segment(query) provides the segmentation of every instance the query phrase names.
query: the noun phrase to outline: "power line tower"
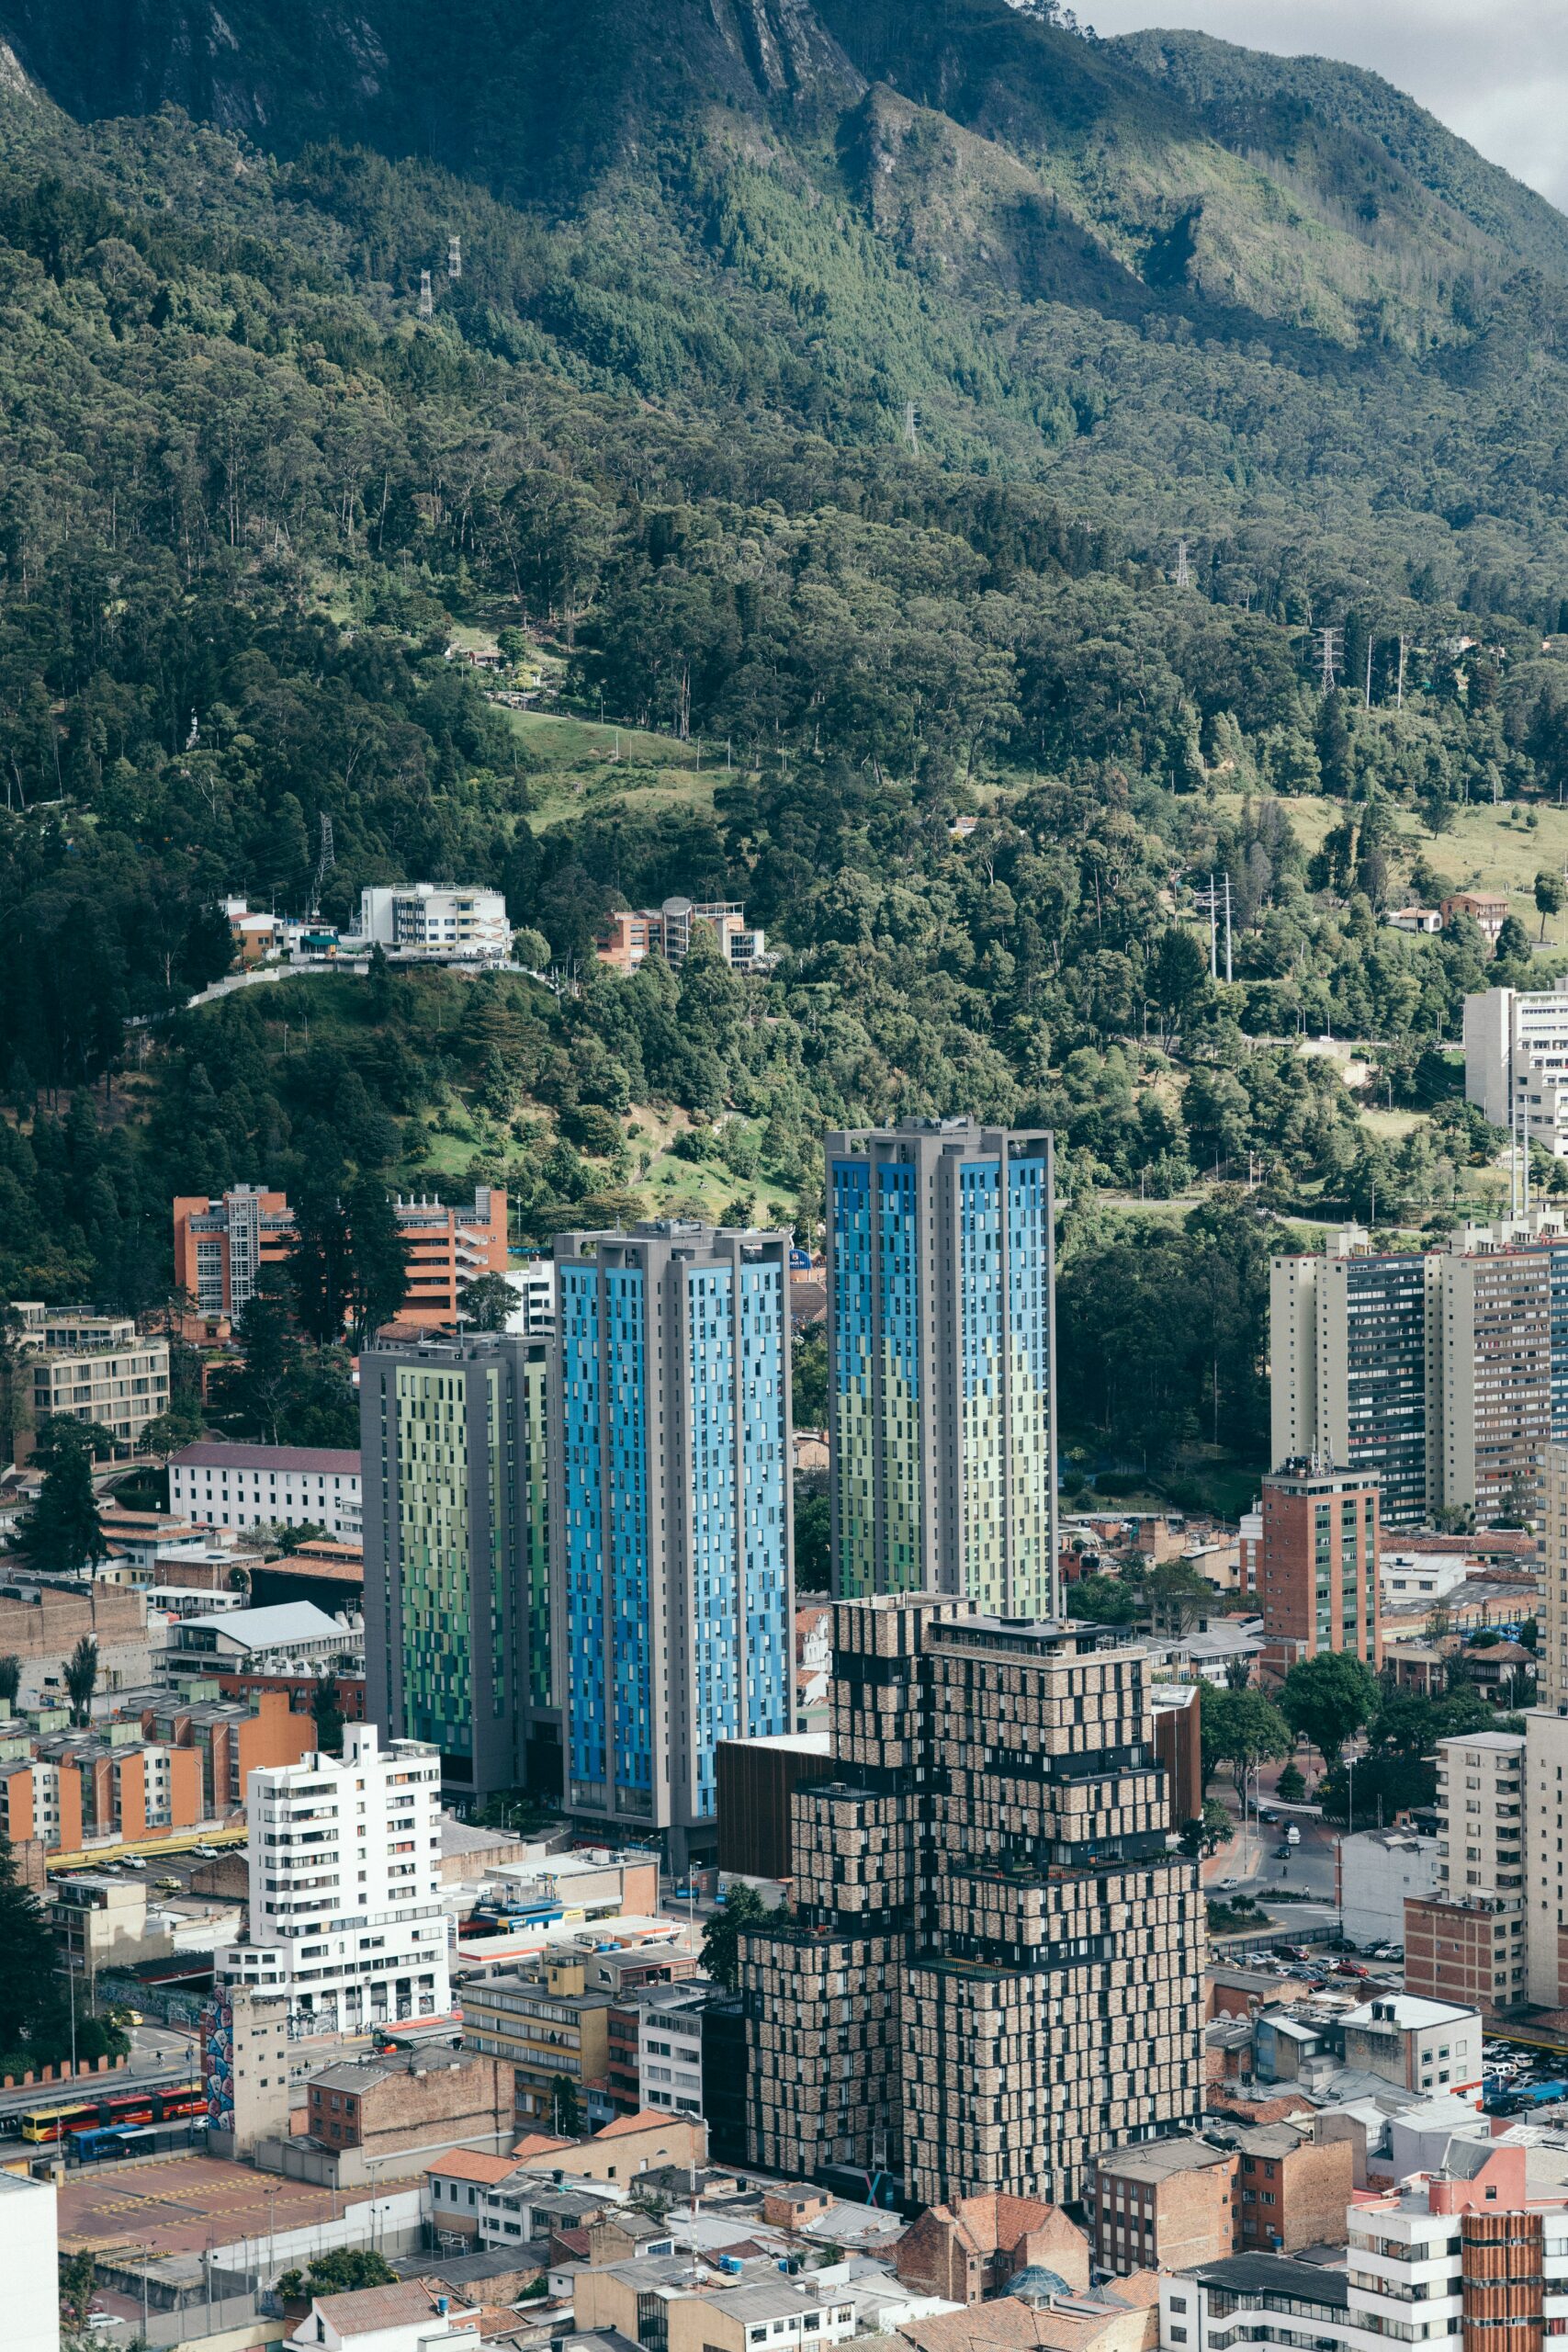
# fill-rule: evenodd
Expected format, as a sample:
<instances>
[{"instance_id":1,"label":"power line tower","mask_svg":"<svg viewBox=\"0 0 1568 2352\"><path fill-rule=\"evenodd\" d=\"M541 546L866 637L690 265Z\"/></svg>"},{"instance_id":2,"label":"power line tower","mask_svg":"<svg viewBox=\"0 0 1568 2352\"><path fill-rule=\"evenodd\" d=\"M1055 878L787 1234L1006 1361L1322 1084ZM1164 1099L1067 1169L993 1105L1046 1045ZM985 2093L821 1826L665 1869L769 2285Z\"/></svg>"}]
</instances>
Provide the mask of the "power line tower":
<instances>
[{"instance_id":1,"label":"power line tower","mask_svg":"<svg viewBox=\"0 0 1568 2352\"><path fill-rule=\"evenodd\" d=\"M918 419L917 405L912 400L905 403L902 436L905 445L912 454L918 457L919 453L917 426Z\"/></svg>"},{"instance_id":2,"label":"power line tower","mask_svg":"<svg viewBox=\"0 0 1568 2352\"><path fill-rule=\"evenodd\" d=\"M434 301L431 272L426 269L422 271L418 311L419 317L426 319L433 317Z\"/></svg>"},{"instance_id":3,"label":"power line tower","mask_svg":"<svg viewBox=\"0 0 1568 2352\"><path fill-rule=\"evenodd\" d=\"M460 235L449 235L446 269L449 281L456 282L461 279L463 272Z\"/></svg>"},{"instance_id":4,"label":"power line tower","mask_svg":"<svg viewBox=\"0 0 1568 2352\"><path fill-rule=\"evenodd\" d=\"M1331 693L1337 684L1343 659L1344 632L1342 628L1325 627L1314 631L1319 650L1321 688L1325 695Z\"/></svg>"},{"instance_id":5,"label":"power line tower","mask_svg":"<svg viewBox=\"0 0 1568 2352\"><path fill-rule=\"evenodd\" d=\"M319 854L312 885L310 914L314 917L319 914L321 890L326 877L335 867L335 857L333 821L330 816L323 811L320 820L321 836Z\"/></svg>"},{"instance_id":6,"label":"power line tower","mask_svg":"<svg viewBox=\"0 0 1568 2352\"><path fill-rule=\"evenodd\" d=\"M1193 891L1194 907L1209 915L1211 977L1217 980L1219 977L1219 917L1224 914L1224 978L1228 985L1233 979L1233 946L1231 879L1228 872L1219 877L1211 872L1208 889Z\"/></svg>"},{"instance_id":7,"label":"power line tower","mask_svg":"<svg viewBox=\"0 0 1568 2352\"><path fill-rule=\"evenodd\" d=\"M1178 541L1175 584L1179 590L1190 590L1193 584L1188 541L1183 537Z\"/></svg>"}]
</instances>

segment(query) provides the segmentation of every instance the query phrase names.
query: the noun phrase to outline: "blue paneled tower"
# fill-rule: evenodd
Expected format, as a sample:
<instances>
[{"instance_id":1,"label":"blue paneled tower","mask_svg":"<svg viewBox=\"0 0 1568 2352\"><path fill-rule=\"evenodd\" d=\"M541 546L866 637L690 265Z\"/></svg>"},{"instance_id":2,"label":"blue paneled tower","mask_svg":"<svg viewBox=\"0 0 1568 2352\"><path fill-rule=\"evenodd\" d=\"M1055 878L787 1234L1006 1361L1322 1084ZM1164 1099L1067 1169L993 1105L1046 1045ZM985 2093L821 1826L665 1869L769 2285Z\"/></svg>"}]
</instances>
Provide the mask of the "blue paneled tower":
<instances>
[{"instance_id":1,"label":"blue paneled tower","mask_svg":"<svg viewBox=\"0 0 1568 2352\"><path fill-rule=\"evenodd\" d=\"M715 1748L720 1739L777 1735L793 1729L793 1541L788 1321L789 1237L660 1221L626 1233L565 1234L557 1238L559 1363L551 1422L556 1667L564 1711L565 1795L569 1811L618 1830L666 1834L674 1860L711 1848L715 1830Z\"/></svg>"}]
</instances>

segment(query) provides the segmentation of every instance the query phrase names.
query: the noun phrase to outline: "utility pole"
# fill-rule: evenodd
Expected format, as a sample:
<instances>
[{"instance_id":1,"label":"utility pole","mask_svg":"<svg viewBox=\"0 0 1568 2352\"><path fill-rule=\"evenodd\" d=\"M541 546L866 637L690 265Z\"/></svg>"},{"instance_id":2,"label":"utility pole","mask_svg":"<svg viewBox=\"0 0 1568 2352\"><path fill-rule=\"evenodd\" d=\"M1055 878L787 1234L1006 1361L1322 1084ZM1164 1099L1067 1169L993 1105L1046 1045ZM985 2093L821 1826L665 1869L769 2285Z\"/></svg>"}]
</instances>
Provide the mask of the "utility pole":
<instances>
[{"instance_id":1,"label":"utility pole","mask_svg":"<svg viewBox=\"0 0 1568 2352\"><path fill-rule=\"evenodd\" d=\"M1396 708L1402 712L1407 644L1406 637L1402 633L1398 639L1398 663L1396 691Z\"/></svg>"},{"instance_id":2,"label":"utility pole","mask_svg":"<svg viewBox=\"0 0 1568 2352\"><path fill-rule=\"evenodd\" d=\"M1231 878L1227 869L1224 878L1225 963L1225 978L1227 985L1233 981L1233 948L1231 888Z\"/></svg>"},{"instance_id":3,"label":"utility pole","mask_svg":"<svg viewBox=\"0 0 1568 2352\"><path fill-rule=\"evenodd\" d=\"M1340 628L1324 626L1314 632L1318 647L1320 662L1320 684L1325 696L1332 692L1337 684L1342 660L1344 631Z\"/></svg>"},{"instance_id":4,"label":"utility pole","mask_svg":"<svg viewBox=\"0 0 1568 2352\"><path fill-rule=\"evenodd\" d=\"M1210 956L1211 978L1217 979L1217 894L1215 887L1214 875L1211 873L1209 880L1208 907L1210 924Z\"/></svg>"},{"instance_id":5,"label":"utility pole","mask_svg":"<svg viewBox=\"0 0 1568 2352\"><path fill-rule=\"evenodd\" d=\"M1373 639L1369 631L1366 669L1366 681L1365 693L1366 706L1370 712L1372 706Z\"/></svg>"}]
</instances>

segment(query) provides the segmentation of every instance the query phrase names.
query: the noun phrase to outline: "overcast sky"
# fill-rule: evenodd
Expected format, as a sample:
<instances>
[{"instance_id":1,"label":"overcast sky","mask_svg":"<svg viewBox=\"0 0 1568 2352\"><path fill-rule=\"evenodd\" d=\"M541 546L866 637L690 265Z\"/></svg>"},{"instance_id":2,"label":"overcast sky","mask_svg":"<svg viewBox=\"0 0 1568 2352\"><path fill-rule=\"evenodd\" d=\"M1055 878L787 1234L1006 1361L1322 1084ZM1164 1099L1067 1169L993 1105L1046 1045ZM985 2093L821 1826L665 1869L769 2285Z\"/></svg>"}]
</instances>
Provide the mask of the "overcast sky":
<instances>
[{"instance_id":1,"label":"overcast sky","mask_svg":"<svg viewBox=\"0 0 1568 2352\"><path fill-rule=\"evenodd\" d=\"M1568 55L1564 0L1077 0L1077 15L1105 37L1149 27L1196 28L1257 49L1332 56L1374 69L1404 88L1489 157L1568 210Z\"/></svg>"}]
</instances>

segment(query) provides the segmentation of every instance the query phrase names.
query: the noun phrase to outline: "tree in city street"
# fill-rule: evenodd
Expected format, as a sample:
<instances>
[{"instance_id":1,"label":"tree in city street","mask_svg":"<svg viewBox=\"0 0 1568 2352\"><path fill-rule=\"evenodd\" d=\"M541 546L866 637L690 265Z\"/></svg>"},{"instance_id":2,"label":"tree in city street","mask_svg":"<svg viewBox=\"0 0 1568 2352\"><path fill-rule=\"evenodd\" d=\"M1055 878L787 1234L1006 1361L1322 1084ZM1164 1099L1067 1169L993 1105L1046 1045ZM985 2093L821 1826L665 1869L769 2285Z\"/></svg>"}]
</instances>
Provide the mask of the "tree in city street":
<instances>
[{"instance_id":1,"label":"tree in city street","mask_svg":"<svg viewBox=\"0 0 1568 2352\"><path fill-rule=\"evenodd\" d=\"M1258 1762L1289 1756L1292 1743L1288 1725L1277 1708L1261 1692L1249 1688L1238 1690L1205 1684L1201 1689L1201 1744L1204 1790L1219 1764L1230 1763L1238 1789L1247 1771Z\"/></svg>"},{"instance_id":2,"label":"tree in city street","mask_svg":"<svg viewBox=\"0 0 1568 2352\"><path fill-rule=\"evenodd\" d=\"M1346 1742L1373 1720L1382 1698L1375 1674L1365 1663L1348 1652L1325 1652L1293 1664L1281 1685L1279 1710L1292 1733L1316 1746L1330 1769L1337 1763Z\"/></svg>"},{"instance_id":3,"label":"tree in city street","mask_svg":"<svg viewBox=\"0 0 1568 2352\"><path fill-rule=\"evenodd\" d=\"M1148 1574L1144 1589L1155 1631L1178 1640L1184 1639L1217 1604L1214 1589L1184 1559L1162 1562Z\"/></svg>"},{"instance_id":4,"label":"tree in city street","mask_svg":"<svg viewBox=\"0 0 1568 2352\"><path fill-rule=\"evenodd\" d=\"M1306 1797L1306 1781L1298 1766L1292 1761L1286 1764L1279 1775L1275 1791L1276 1797L1281 1804L1297 1804L1303 1803Z\"/></svg>"}]
</instances>

